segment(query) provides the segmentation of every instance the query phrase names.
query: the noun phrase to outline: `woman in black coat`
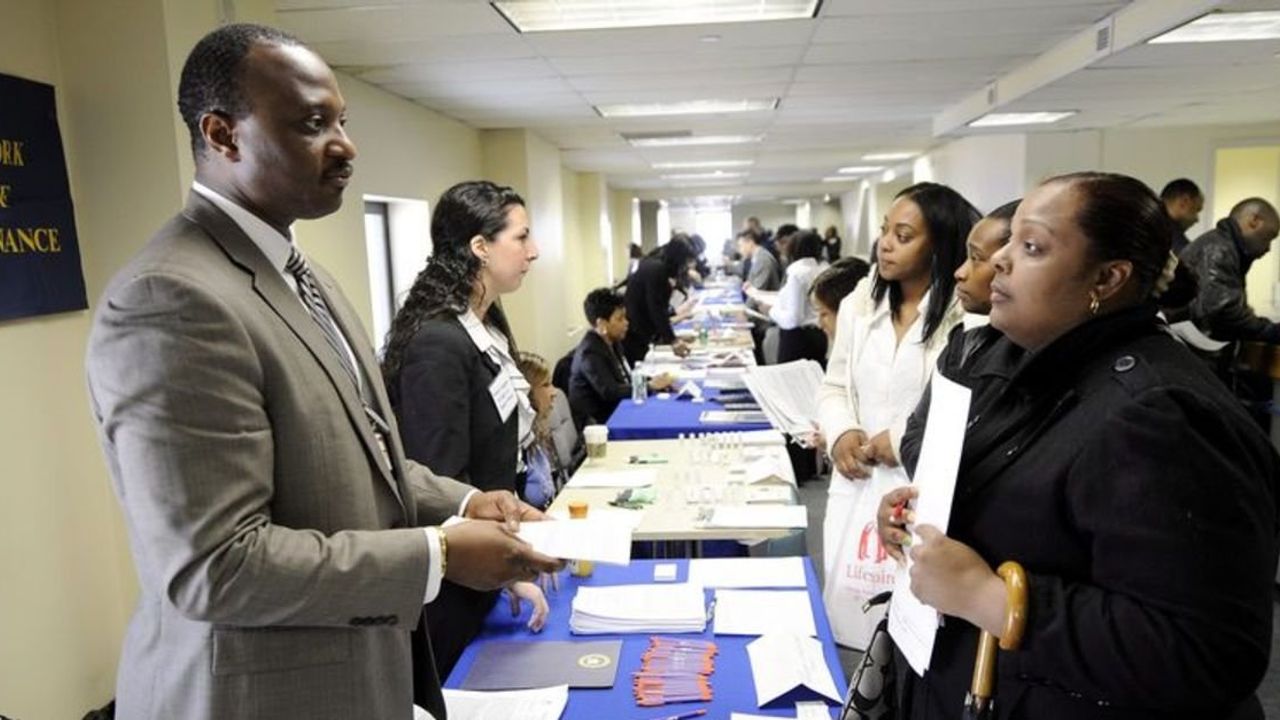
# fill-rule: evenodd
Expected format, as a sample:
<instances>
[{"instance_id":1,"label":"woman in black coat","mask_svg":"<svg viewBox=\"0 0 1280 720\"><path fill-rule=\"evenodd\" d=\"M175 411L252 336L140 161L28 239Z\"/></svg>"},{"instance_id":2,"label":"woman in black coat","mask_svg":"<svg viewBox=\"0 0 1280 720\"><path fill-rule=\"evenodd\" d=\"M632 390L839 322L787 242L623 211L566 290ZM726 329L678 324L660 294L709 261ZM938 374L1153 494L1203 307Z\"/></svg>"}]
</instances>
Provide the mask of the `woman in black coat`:
<instances>
[{"instance_id":1,"label":"woman in black coat","mask_svg":"<svg viewBox=\"0 0 1280 720\"><path fill-rule=\"evenodd\" d=\"M516 491L521 442L532 438L534 413L528 399L529 386L517 366L514 339L498 298L517 289L538 253L522 198L510 188L481 181L461 183L444 192L434 209L431 228L433 252L392 323L383 360L383 373L408 458L479 489ZM445 580L436 599L425 609L431 646L441 678L447 675L496 602L497 593L476 591ZM511 589L517 596L538 603L542 592L532 583L516 583ZM427 643L415 632L415 657L426 651Z\"/></svg>"},{"instance_id":2,"label":"woman in black coat","mask_svg":"<svg viewBox=\"0 0 1280 720\"><path fill-rule=\"evenodd\" d=\"M911 543L891 506L915 493L909 488L888 493L880 509L881 538L897 557L910 545L912 591L946 616L924 679L897 656L899 718L959 718L973 666L979 627L1000 636L1006 611L1004 585L992 568L1009 559L1023 564L1029 577L1029 612L1022 646L998 656L996 717L1042 720L1263 717L1253 693L1267 667L1272 628L1272 588L1277 558L1277 491L1280 457L1230 394L1156 319L1155 299L1193 292L1194 281L1178 271L1161 203L1141 182L1123 176L1089 173L1053 178L1028 195L1015 215L1011 242L995 256L991 325L1005 335L962 368L939 368L974 389L948 537L929 526L918 527ZM913 468L921 425L917 416L904 441L904 463Z\"/></svg>"},{"instance_id":3,"label":"woman in black coat","mask_svg":"<svg viewBox=\"0 0 1280 720\"><path fill-rule=\"evenodd\" d=\"M644 360L650 344L669 344L677 343L672 325L670 301L673 289L687 280L687 274L695 259L691 248L678 238L674 238L659 250L640 261L639 266L626 282L625 305L630 324L622 344L627 358L633 364ZM683 345L676 344L677 354L687 352Z\"/></svg>"}]
</instances>

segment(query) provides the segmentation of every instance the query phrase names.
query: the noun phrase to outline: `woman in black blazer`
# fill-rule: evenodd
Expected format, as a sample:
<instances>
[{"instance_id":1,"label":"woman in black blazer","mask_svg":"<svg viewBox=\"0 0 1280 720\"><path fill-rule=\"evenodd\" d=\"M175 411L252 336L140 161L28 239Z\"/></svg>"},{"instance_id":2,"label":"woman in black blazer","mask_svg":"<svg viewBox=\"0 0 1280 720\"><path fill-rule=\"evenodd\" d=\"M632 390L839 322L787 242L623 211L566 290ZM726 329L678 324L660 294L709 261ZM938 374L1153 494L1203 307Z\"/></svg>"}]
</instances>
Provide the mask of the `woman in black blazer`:
<instances>
[{"instance_id":1,"label":"woman in black blazer","mask_svg":"<svg viewBox=\"0 0 1280 720\"><path fill-rule=\"evenodd\" d=\"M1159 199L1139 181L1119 175L1083 173L1051 179L1028 195L1015 213L1011 241L993 257L991 327L1004 334L971 360L938 367L974 391L947 537L925 525L910 544L912 589L921 600L950 616L939 630L928 673L920 679L898 655L899 718L959 718L974 661L979 627L1000 636L1006 615L1004 584L991 569L1010 559L1024 565L1029 579L1028 612L1021 648L998 656L996 717L1036 720L1262 718L1254 692L1266 669L1271 645L1280 457L1230 393L1158 320L1156 302L1183 301L1194 292L1194 281L1171 254L1167 219ZM879 516L882 541L900 558L906 536L892 505L915 494L909 487L886 494ZM903 463L913 471L923 424L918 414L903 441Z\"/></svg>"},{"instance_id":2,"label":"woman in black blazer","mask_svg":"<svg viewBox=\"0 0 1280 720\"><path fill-rule=\"evenodd\" d=\"M569 382L569 399L575 422L579 428L589 424L604 424L623 399L631 396L631 370L619 344L627 333L629 322L623 298L609 288L600 288L590 292L584 302L584 311L590 327L574 351ZM665 375L648 380L647 388L657 392L672 386L673 378Z\"/></svg>"},{"instance_id":3,"label":"woman in black blazer","mask_svg":"<svg viewBox=\"0 0 1280 720\"><path fill-rule=\"evenodd\" d=\"M517 289L538 253L522 198L510 188L483 181L457 184L442 195L433 212L431 230L434 251L392 323L384 353L383 371L407 456L437 472L484 490L515 491L521 442L532 437L533 411L528 399L529 387L515 363L516 348L498 298ZM447 675L494 605L498 593L478 592L444 580L438 598L426 608L431 647L441 678ZM520 597L541 599L541 592L532 583L518 583L511 589ZM415 633L416 657L429 646Z\"/></svg>"},{"instance_id":4,"label":"woman in black blazer","mask_svg":"<svg viewBox=\"0 0 1280 720\"><path fill-rule=\"evenodd\" d=\"M640 261L638 268L626 281L625 304L630 325L622 343L626 357L633 364L644 359L651 344L671 344L677 342L672 326L670 301L673 289L686 281L688 272L695 260L692 249L680 238L674 238L656 252ZM684 345L677 345L677 353L688 352Z\"/></svg>"}]
</instances>

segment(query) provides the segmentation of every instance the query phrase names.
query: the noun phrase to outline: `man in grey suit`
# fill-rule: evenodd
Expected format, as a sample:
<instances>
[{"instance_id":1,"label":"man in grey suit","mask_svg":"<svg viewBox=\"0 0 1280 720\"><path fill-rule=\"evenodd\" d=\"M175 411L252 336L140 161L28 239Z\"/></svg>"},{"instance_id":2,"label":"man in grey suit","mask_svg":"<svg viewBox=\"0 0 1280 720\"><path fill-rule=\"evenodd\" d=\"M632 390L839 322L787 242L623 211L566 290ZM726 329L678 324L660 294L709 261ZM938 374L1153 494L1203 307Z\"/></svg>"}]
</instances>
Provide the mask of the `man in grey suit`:
<instances>
[{"instance_id":1,"label":"man in grey suit","mask_svg":"<svg viewBox=\"0 0 1280 720\"><path fill-rule=\"evenodd\" d=\"M750 286L763 291L776 291L781 285L781 274L776 258L760 244L760 238L756 233L750 230L744 230L738 236L738 248L744 259L744 265L748 266L744 280Z\"/></svg>"},{"instance_id":2,"label":"man in grey suit","mask_svg":"<svg viewBox=\"0 0 1280 720\"><path fill-rule=\"evenodd\" d=\"M541 516L506 493L481 493L405 460L376 361L355 313L327 273L308 264L291 240L292 222L331 214L339 207L356 152L344 130L345 106L333 74L320 58L288 35L261 26L232 25L206 35L187 58L179 89L179 107L191 133L198 170L187 204L111 282L97 308L86 359L91 402L116 492L126 518L142 593L124 641L117 686L118 715L128 720L409 719L413 707L409 633L444 578L486 590L562 567L515 538L510 525ZM428 710L441 719L444 709L432 667ZM473 520L444 529L433 527L455 513Z\"/></svg>"}]
</instances>

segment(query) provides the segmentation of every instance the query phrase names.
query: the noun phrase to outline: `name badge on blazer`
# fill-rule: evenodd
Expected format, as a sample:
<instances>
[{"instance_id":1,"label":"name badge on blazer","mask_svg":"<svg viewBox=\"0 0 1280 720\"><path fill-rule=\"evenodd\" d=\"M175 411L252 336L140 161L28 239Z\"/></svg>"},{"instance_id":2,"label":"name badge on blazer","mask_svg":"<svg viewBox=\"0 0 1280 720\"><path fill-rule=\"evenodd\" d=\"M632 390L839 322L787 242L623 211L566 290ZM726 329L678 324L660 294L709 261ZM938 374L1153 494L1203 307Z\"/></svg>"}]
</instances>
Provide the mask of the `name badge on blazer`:
<instances>
[{"instance_id":1,"label":"name badge on blazer","mask_svg":"<svg viewBox=\"0 0 1280 720\"><path fill-rule=\"evenodd\" d=\"M509 376L500 372L489 385L489 391L500 418L504 424L508 420L518 404L516 390Z\"/></svg>"}]
</instances>

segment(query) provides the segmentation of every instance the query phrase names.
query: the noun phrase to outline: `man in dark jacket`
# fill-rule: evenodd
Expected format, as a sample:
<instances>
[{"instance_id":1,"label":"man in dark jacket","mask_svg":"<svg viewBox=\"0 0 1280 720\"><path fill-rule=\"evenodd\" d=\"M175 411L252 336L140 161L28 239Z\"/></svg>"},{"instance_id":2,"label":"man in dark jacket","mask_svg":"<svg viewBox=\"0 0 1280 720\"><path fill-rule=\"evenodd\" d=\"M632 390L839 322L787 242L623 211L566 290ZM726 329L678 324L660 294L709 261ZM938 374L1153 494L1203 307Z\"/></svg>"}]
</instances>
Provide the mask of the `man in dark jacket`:
<instances>
[{"instance_id":1,"label":"man in dark jacket","mask_svg":"<svg viewBox=\"0 0 1280 720\"><path fill-rule=\"evenodd\" d=\"M1238 203L1214 229L1200 236L1181 253L1180 259L1191 267L1198 275L1199 293L1190 306L1191 319L1197 327L1215 339L1225 341L1252 340L1280 344L1280 325L1257 315L1246 301L1245 280L1251 264L1269 251L1271 242L1280 232L1280 219L1274 206L1262 198L1249 198Z\"/></svg>"},{"instance_id":2,"label":"man in dark jacket","mask_svg":"<svg viewBox=\"0 0 1280 720\"><path fill-rule=\"evenodd\" d=\"M621 401L631 394L631 372L621 346L629 326L623 298L608 287L590 291L584 303L586 318L591 327L574 351L569 381L569 399L575 423L580 428L586 425L606 422ZM661 390L670 386L673 380L666 375L649 380L649 389Z\"/></svg>"},{"instance_id":3,"label":"man in dark jacket","mask_svg":"<svg viewBox=\"0 0 1280 720\"><path fill-rule=\"evenodd\" d=\"M1166 184L1159 195L1167 214L1176 226L1172 233L1172 249L1175 254L1179 254L1190 242L1186 235L1186 231L1197 223L1204 204L1204 197L1198 186L1192 181L1186 178L1178 178Z\"/></svg>"}]
</instances>

